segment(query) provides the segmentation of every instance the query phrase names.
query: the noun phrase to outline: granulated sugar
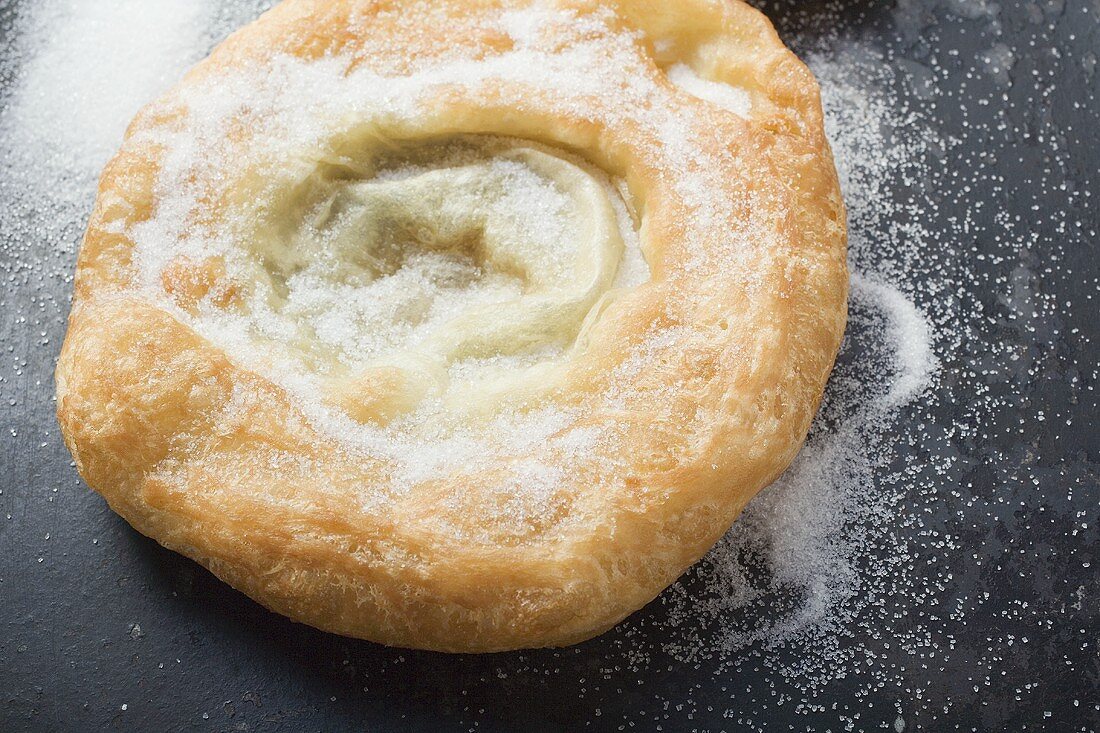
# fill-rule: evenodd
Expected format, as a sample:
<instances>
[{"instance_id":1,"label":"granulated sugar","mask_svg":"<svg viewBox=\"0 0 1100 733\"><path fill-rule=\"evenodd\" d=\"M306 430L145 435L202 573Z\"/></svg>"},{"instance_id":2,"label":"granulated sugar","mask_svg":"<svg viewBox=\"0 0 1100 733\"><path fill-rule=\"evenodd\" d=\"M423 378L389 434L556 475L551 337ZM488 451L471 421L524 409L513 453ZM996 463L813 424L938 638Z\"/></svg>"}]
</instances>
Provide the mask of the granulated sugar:
<instances>
[{"instance_id":1,"label":"granulated sugar","mask_svg":"<svg viewBox=\"0 0 1100 733\"><path fill-rule=\"evenodd\" d=\"M34 152L38 166L49 165L83 181L97 174L119 145L127 125L137 111L175 83L187 69L206 54L212 42L224 33L219 24L245 22L257 9L271 4L260 0L239 0L225 4L214 0L108 0L104 2L45 0L23 5L23 33L16 39L24 64L17 72L19 81L14 102L5 109L5 139L11 144Z\"/></svg>"},{"instance_id":2,"label":"granulated sugar","mask_svg":"<svg viewBox=\"0 0 1100 733\"><path fill-rule=\"evenodd\" d=\"M751 100L749 95L745 90L737 89L725 84L712 82L701 77L685 64L674 64L667 72L670 81L693 95L718 105L743 117L749 116L751 109Z\"/></svg>"},{"instance_id":3,"label":"granulated sugar","mask_svg":"<svg viewBox=\"0 0 1100 733\"><path fill-rule=\"evenodd\" d=\"M45 1L33 10L33 32L22 37L24 43L37 45L26 49L28 60L16 104L9 110L14 132L23 133L37 152L49 151L46 159L84 175L98 170L117 149L126 125L138 110L178 80L181 71L202 58L210 5L190 0L168 0L153 3L142 0L122 0L103 3Z\"/></svg>"}]
</instances>

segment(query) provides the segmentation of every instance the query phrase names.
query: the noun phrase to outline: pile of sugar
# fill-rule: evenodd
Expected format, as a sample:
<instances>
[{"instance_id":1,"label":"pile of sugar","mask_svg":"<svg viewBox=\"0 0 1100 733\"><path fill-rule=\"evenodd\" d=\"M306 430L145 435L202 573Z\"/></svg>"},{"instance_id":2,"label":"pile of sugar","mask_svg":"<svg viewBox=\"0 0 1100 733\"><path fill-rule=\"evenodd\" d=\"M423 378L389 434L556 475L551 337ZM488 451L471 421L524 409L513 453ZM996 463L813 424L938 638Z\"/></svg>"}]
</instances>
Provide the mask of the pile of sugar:
<instances>
[{"instance_id":1,"label":"pile of sugar","mask_svg":"<svg viewBox=\"0 0 1100 733\"><path fill-rule=\"evenodd\" d=\"M809 61L822 82L831 136L851 209L853 278L852 329L811 439L791 470L757 499L713 553L659 600L668 613L629 622L613 633L622 655L609 665L636 671L669 659L731 676L742 666L771 666L791 678L809 701L833 679L857 671L874 653L852 640L852 619L884 612L886 597L904 592L913 572L905 543L895 530L919 509L902 504L898 487L913 478L895 465L890 448L897 418L935 377L936 354L957 347L956 336L937 328L913 305L915 285L907 270L932 253L931 233L922 228L919 203L889 201L890 192L943 145L897 99L888 62L863 49L838 42ZM3 160L22 185L5 217L17 227L29 220L58 244L54 253L4 252L45 280L68 278L80 222L90 208L97 171L118 142L131 113L206 52L211 42L253 14L264 3L185 0L162 3L114 0L79 5L52 0L39 4L23 24L21 59L16 92L0 119ZM932 279L924 303L960 287L948 278ZM900 212L913 214L907 228L888 235L883 224ZM512 18L513 34L534 43L534 26ZM888 560L869 568L864 551L871 546ZM505 672L541 676L549 670L525 668L518 662ZM931 594L935 589L918 583L914 590Z\"/></svg>"},{"instance_id":2,"label":"pile of sugar","mask_svg":"<svg viewBox=\"0 0 1100 733\"><path fill-rule=\"evenodd\" d=\"M751 98L745 90L732 87L726 84L714 82L701 78L689 65L678 63L669 68L667 72L670 81L690 94L715 104L743 117L748 117L751 112Z\"/></svg>"},{"instance_id":3,"label":"pile of sugar","mask_svg":"<svg viewBox=\"0 0 1100 733\"><path fill-rule=\"evenodd\" d=\"M247 22L258 10L272 4L266 0L237 0L225 4L214 0L111 0L93 3L46 0L20 5L22 31L16 42L23 65L18 71L17 91L12 104L4 109L4 131L12 149L22 147L36 156L37 165L49 167L54 173L83 181L95 176L118 147L125 128L136 112L177 81L188 67L202 58L228 25ZM55 192L64 196L62 185Z\"/></svg>"}]
</instances>

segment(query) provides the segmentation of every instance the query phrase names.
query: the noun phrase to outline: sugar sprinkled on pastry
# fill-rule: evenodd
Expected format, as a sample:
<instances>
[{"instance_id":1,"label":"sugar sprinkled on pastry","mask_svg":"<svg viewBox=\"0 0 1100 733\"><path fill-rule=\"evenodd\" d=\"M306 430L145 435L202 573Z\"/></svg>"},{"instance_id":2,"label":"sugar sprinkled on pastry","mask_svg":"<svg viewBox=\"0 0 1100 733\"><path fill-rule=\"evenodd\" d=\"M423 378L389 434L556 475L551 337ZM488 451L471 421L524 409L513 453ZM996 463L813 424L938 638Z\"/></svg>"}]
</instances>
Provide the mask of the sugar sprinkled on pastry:
<instances>
[{"instance_id":1,"label":"sugar sprinkled on pastry","mask_svg":"<svg viewBox=\"0 0 1100 733\"><path fill-rule=\"evenodd\" d=\"M823 129L816 83L759 13L738 2L695 0L587 2L288 0L224 42L173 90L141 111L105 172L79 259L72 315L57 374L59 418L80 472L135 528L190 557L273 610L324 629L390 644L451 651L482 651L576 643L607 629L658 594L723 534L749 499L786 469L806 436L843 333L847 286L843 205Z\"/></svg>"}]
</instances>

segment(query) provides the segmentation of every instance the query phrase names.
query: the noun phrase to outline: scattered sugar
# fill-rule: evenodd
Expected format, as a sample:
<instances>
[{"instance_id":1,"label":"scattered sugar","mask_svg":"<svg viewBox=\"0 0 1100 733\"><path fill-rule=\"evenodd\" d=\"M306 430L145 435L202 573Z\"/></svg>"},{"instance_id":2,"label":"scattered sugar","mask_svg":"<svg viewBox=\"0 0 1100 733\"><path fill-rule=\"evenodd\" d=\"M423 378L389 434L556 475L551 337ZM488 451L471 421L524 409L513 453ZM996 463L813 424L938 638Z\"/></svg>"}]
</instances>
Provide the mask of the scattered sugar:
<instances>
[{"instance_id":1,"label":"scattered sugar","mask_svg":"<svg viewBox=\"0 0 1100 733\"><path fill-rule=\"evenodd\" d=\"M786 661L784 669L796 685L808 689L827 683L834 674L842 674L850 651L846 647L845 630L877 600L875 582L883 576L868 577L863 551L890 542L891 551L873 573L897 573L906 551L887 536L897 497L879 486L888 459L889 427L897 419L897 410L930 386L932 334L929 324L898 290L854 273L848 340L859 338L860 360L838 363L815 432L787 472L750 504L732 530L690 574L662 597L674 632L661 650L686 663L715 658L724 670L728 655L775 652L794 643L801 650L798 658Z\"/></svg>"}]
</instances>

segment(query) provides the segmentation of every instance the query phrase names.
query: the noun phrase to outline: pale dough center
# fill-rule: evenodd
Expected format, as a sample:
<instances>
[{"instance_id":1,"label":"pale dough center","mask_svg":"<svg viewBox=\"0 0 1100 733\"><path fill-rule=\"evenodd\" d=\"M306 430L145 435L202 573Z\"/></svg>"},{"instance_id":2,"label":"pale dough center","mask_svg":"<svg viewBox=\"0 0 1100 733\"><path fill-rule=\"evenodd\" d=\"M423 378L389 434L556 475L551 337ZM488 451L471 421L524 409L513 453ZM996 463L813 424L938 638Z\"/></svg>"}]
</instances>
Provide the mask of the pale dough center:
<instances>
[{"instance_id":1,"label":"pale dough center","mask_svg":"<svg viewBox=\"0 0 1100 733\"><path fill-rule=\"evenodd\" d=\"M362 421L384 421L415 408L427 396L457 402L473 398L458 392L484 391L495 381L514 382L518 372L554 359L573 344L592 306L613 286L625 252L621 218L611 200L617 195L595 169L548 149L499 142L427 147L387 162L323 161L307 179L294 186L244 244L242 263L254 285L245 310L264 343L327 374L329 398Z\"/></svg>"}]
</instances>

